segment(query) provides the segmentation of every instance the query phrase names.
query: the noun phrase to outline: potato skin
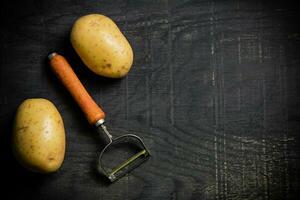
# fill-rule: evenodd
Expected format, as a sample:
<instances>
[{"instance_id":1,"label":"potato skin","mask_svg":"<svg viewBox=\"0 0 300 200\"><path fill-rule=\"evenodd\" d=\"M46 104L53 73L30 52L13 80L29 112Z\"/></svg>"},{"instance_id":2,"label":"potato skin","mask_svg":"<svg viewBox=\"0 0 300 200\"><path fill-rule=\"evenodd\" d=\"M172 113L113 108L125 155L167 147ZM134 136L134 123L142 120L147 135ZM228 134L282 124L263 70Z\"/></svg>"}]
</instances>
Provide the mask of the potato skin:
<instances>
[{"instance_id":1,"label":"potato skin","mask_svg":"<svg viewBox=\"0 0 300 200\"><path fill-rule=\"evenodd\" d=\"M25 167L32 171L42 173L48 173L56 171L61 166L64 159L65 151L65 132L62 119L56 107L49 101L45 99L26 99L18 108L15 118L13 130L12 145L14 154L18 161Z\"/></svg>"},{"instance_id":2,"label":"potato skin","mask_svg":"<svg viewBox=\"0 0 300 200\"><path fill-rule=\"evenodd\" d=\"M133 52L131 47L129 43L125 37L121 32L115 23L109 18L103 15L97 14L91 14L89 15L83 16L76 20L72 28L70 37L72 45L80 57L87 67L95 73L106 77L115 78L119 78L125 76L129 71L132 65L133 59Z\"/></svg>"}]
</instances>

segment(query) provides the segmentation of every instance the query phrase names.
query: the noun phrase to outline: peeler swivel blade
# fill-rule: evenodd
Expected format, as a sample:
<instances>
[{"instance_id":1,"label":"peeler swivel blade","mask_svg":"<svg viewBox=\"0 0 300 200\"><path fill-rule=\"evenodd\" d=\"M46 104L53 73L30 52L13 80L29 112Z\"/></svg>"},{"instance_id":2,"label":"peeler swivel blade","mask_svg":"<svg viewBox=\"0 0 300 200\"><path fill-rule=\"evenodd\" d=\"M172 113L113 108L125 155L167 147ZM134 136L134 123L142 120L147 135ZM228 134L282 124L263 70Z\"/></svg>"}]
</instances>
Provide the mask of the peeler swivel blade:
<instances>
[{"instance_id":1,"label":"peeler swivel blade","mask_svg":"<svg viewBox=\"0 0 300 200\"><path fill-rule=\"evenodd\" d=\"M100 172L106 176L111 182L113 182L124 176L139 166L150 158L150 153L148 149L145 145L141 138L139 136L132 134L126 134L115 138L111 136L106 127L102 124L102 125L98 126L98 132L104 132L106 136L107 136L109 141L107 145L104 147L100 153L98 160L98 164ZM137 150L137 152L126 159L116 166L114 167L105 167L103 163L103 155L108 152L110 148L116 147L121 144L134 145Z\"/></svg>"}]
</instances>

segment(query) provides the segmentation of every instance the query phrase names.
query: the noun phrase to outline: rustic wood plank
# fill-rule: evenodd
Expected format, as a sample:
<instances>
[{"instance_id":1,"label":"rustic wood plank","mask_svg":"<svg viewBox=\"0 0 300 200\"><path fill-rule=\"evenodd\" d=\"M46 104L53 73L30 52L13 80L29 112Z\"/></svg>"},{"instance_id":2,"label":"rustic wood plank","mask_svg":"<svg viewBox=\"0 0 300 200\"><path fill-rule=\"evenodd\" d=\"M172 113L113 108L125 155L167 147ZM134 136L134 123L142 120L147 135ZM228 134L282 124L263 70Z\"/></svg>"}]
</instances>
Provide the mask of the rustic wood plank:
<instances>
[{"instance_id":1,"label":"rustic wood plank","mask_svg":"<svg viewBox=\"0 0 300 200\"><path fill-rule=\"evenodd\" d=\"M300 91L298 78L300 74L299 65L299 8L286 2L236 1L144 1L67 1L32 1L15 3L9 0L2 4L1 11L0 82L0 142L2 195L10 195L11 199L262 199L296 199L299 185L299 139ZM45 58L48 53L56 49L67 57L82 81L96 101L102 105L107 114L107 122L116 135L132 132L141 136L152 151L153 158L130 175L110 185L96 172L95 165L97 152L103 145L87 123L76 104L49 70ZM11 126L15 110L22 100L33 97L42 97L53 101L63 116L67 135L67 149L65 161L59 172L47 176L30 173L18 165L11 154L10 145ZM71 25L78 17L88 13L103 13L115 20L132 45L135 53L134 66L126 78L119 80L110 80L98 77L86 69L70 45L68 36Z\"/></svg>"}]
</instances>

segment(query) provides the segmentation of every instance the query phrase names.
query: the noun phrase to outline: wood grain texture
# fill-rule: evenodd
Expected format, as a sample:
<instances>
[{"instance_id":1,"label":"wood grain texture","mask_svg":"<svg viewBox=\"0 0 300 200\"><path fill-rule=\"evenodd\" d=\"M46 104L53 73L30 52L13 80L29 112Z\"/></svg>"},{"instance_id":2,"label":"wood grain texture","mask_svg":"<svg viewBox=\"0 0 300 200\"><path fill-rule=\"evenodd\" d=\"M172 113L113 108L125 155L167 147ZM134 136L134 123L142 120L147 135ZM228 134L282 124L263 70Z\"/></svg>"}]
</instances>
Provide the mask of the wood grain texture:
<instances>
[{"instance_id":1,"label":"wood grain texture","mask_svg":"<svg viewBox=\"0 0 300 200\"><path fill-rule=\"evenodd\" d=\"M300 183L299 176L300 87L298 79L300 75L299 60L300 35L299 28L299 8L286 2L246 1L220 1L166 0L102 1L98 0L84 1L57 0L47 1L28 0L17 4L6 0L1 7L0 101L1 195L9 195L11 199L199 199L253 199L257 200L286 199L296 199ZM97 150L103 146L98 136L89 126L80 110L71 97L51 72L46 60L48 53L55 50L65 56L95 101L101 104L107 115L106 120L113 134L117 135L132 132L142 137L154 156L130 175L110 185L95 170ZM25 98L45 97L55 104L63 117L67 136L67 145L65 161L59 172L46 176L27 172L16 163L11 153L10 144L12 121L17 107ZM134 50L134 66L127 77L119 80L111 80L98 77L88 70L79 59L69 42L69 31L76 18L89 13L102 13L112 18L128 38Z\"/></svg>"}]
</instances>

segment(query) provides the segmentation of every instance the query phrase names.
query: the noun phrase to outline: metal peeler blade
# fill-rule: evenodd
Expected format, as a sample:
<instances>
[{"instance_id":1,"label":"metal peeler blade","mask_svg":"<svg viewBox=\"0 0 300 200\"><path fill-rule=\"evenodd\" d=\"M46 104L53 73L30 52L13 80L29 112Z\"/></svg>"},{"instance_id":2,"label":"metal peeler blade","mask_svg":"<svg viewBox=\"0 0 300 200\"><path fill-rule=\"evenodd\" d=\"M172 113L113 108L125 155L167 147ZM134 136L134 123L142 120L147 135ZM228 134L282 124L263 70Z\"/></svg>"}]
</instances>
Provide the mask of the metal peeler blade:
<instances>
[{"instance_id":1,"label":"metal peeler blade","mask_svg":"<svg viewBox=\"0 0 300 200\"><path fill-rule=\"evenodd\" d=\"M136 135L132 134L127 134L114 138L112 136L104 125L103 123L97 125L98 132L104 132L107 137L109 141L107 145L104 147L100 153L98 160L99 169L101 173L105 175L112 183L127 174L134 169L149 159L151 155L149 151L140 137ZM136 144L136 147L140 149L139 150L138 152L119 164L119 165L113 168L107 169L103 164L102 160L103 156L107 150L111 147L121 143Z\"/></svg>"}]
</instances>

